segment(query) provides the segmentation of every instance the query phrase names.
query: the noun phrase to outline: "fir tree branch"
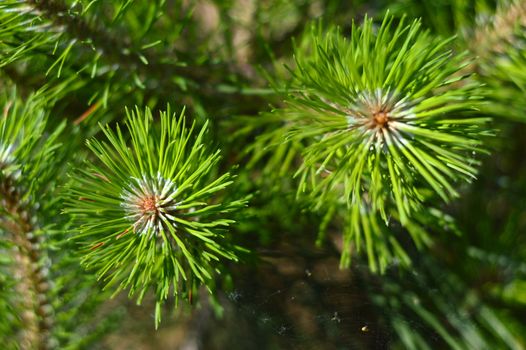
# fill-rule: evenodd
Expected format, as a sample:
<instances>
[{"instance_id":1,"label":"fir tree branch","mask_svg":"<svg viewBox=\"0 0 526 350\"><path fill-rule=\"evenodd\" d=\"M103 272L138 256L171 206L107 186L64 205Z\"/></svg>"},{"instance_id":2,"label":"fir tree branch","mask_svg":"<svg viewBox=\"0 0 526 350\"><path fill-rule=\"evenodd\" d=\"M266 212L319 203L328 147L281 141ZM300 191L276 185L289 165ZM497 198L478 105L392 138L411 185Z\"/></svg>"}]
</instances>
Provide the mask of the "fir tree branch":
<instances>
[{"instance_id":1,"label":"fir tree branch","mask_svg":"<svg viewBox=\"0 0 526 350\"><path fill-rule=\"evenodd\" d=\"M41 246L39 238L35 233L38 229L32 218L33 218L31 211L23 201L21 192L9 177L4 177L0 181L0 202L6 215L0 216L0 229L8 233L16 248L14 252L15 268L15 275L19 281L16 288L21 300L19 306L23 309L21 316L25 328L20 331L20 344L22 349L50 349L50 332L53 322L52 304L48 297L49 287L48 274L43 262L45 255L41 250Z\"/></svg>"}]
</instances>

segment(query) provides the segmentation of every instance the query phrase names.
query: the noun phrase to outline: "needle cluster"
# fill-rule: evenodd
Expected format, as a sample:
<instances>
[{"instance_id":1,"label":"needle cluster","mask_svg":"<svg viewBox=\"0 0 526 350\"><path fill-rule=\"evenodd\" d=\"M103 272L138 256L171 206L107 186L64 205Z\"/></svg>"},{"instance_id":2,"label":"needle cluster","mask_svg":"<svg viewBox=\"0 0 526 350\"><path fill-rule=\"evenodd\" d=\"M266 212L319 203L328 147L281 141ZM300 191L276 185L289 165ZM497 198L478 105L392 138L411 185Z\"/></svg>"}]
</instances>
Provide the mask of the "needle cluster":
<instances>
[{"instance_id":1,"label":"needle cluster","mask_svg":"<svg viewBox=\"0 0 526 350\"><path fill-rule=\"evenodd\" d=\"M138 110L128 112L126 124L130 139L126 139L119 126L114 130L107 126L102 129L108 142L91 139L88 144L98 161L88 162L86 169L74 175L67 212L75 216L80 228L75 239L84 246L86 254L83 259L84 266L95 271L108 285L117 285L117 291L128 288L131 295L138 293L139 303L148 289L153 289L157 301L156 322L160 321L161 304L170 297L190 299L198 286L204 285L211 291L222 260L237 260L237 253L240 249L232 244L225 236L227 227L234 222L228 213L245 205L243 200L223 201L219 193L233 182L230 173L215 176L215 168L220 158L219 151L209 152L204 144L206 125L195 134L193 126L187 129L184 115L177 116L168 110L160 113L159 123L155 125L153 116L148 108L143 112Z\"/></svg>"},{"instance_id":2,"label":"needle cluster","mask_svg":"<svg viewBox=\"0 0 526 350\"><path fill-rule=\"evenodd\" d=\"M399 246L390 246L391 254L382 252L375 255L371 236L375 232L381 239L393 217L409 230L413 230L423 212L431 213L430 201L437 197L446 202L459 195L457 188L460 181L471 181L476 177L478 161L473 156L482 152L482 137L489 133L485 125L488 119L477 115L482 99L480 85L468 76L462 75L462 69L467 63L464 54L454 54L448 47L451 40L438 39L421 30L418 19L407 25L403 19L396 25L392 16L386 16L380 27L375 27L372 20L366 18L360 26L352 25L350 36L343 35L337 27L325 31L320 24L313 26L310 35L295 51L295 67L291 69L293 80L286 91L285 105L264 116L271 124L280 121L281 125L269 132L271 137L263 135L258 142L270 141L265 147L272 150L279 138L292 149L299 150L299 164L296 168L296 176L299 180L298 195L309 198L317 209L333 206L334 202L347 206L347 228L344 234L347 242L360 248L363 236L369 237L369 259L376 270L375 256L401 256ZM347 266L348 260L344 252L342 263Z\"/></svg>"}]
</instances>

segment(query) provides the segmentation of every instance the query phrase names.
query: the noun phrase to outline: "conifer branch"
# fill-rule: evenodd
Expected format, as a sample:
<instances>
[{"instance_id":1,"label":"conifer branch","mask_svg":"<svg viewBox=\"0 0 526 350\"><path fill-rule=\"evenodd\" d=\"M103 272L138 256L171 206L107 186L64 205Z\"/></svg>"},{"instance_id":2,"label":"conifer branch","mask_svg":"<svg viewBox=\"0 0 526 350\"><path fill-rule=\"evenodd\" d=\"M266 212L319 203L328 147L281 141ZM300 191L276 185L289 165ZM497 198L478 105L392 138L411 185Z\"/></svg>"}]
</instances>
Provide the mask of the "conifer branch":
<instances>
[{"instance_id":1,"label":"conifer branch","mask_svg":"<svg viewBox=\"0 0 526 350\"><path fill-rule=\"evenodd\" d=\"M422 216L443 217L425 202L437 196L445 202L459 196L454 184L460 181L470 182L476 177L478 161L472 155L484 151L481 137L489 132L483 128L488 119L473 114L480 108L482 96L479 83L458 73L467 63L464 53L455 55L447 48L453 39L439 40L422 31L420 22L394 24L392 16L386 15L378 28L374 28L372 19L366 19L361 26L353 25L350 38L345 37L337 27L326 31L320 25L312 27L304 42L297 47L295 54L296 67L291 70L294 78L283 92L286 105L256 119L255 125L267 124L273 126L256 140L253 159L263 159L266 152L273 151L269 163L275 163L275 157L301 156L296 169L289 160L280 162L289 166L299 180L298 198L310 200L316 210L342 204L347 207L344 239L346 246L342 255L342 266L348 266L350 261L347 253L352 245L358 250L364 245L372 271L383 271L396 256L402 263L409 260L403 249L389 233L390 218L395 218L408 230L417 246L426 241L425 230L419 225L426 220ZM384 238L385 245L378 242Z\"/></svg>"},{"instance_id":2,"label":"conifer branch","mask_svg":"<svg viewBox=\"0 0 526 350\"><path fill-rule=\"evenodd\" d=\"M0 180L0 204L3 208L4 215L0 216L0 229L8 234L9 239L14 243L14 274L18 280L16 289L20 298L21 316L24 327L20 332L20 344L22 349L35 349L44 350L49 348L51 328L53 324L52 304L48 297L50 284L47 269L43 266L47 255L41 249L41 243L39 237L36 233L38 229L35 222L33 213L23 201L20 190L10 178L2 176Z\"/></svg>"},{"instance_id":3,"label":"conifer branch","mask_svg":"<svg viewBox=\"0 0 526 350\"><path fill-rule=\"evenodd\" d=\"M490 59L495 53L502 54L508 50L510 45L513 45L517 40L517 32L522 32L522 28L526 27L526 1L511 0L501 2L495 14L484 19L482 24L475 27L475 31L472 37L473 40L469 40L468 44L473 52L485 59Z\"/></svg>"},{"instance_id":4,"label":"conifer branch","mask_svg":"<svg viewBox=\"0 0 526 350\"><path fill-rule=\"evenodd\" d=\"M56 346L54 331L54 306L51 288L52 284L49 273L50 263L47 251L49 232L42 217L53 213L54 203L47 195L54 189L49 177L60 172L55 159L56 139L64 126L58 125L54 132L43 137L47 119L43 107L48 100L42 96L42 92L25 97L23 104L17 97L13 89L10 94L0 96L4 105L0 120L0 234L0 239L13 249L7 266L16 278L13 293L15 315L20 318L19 343L23 350L47 349Z\"/></svg>"},{"instance_id":5,"label":"conifer branch","mask_svg":"<svg viewBox=\"0 0 526 350\"><path fill-rule=\"evenodd\" d=\"M526 66L526 52L524 45L526 38L526 2L514 0L499 1L495 14L488 16L483 16L481 22L476 25L473 34L467 38L467 45L473 54L479 57L469 69L476 70L480 73L481 78L488 87L488 100L493 101L485 106L485 111L496 116L523 121L525 120L524 112L525 108L524 95L526 88L526 75L524 67Z\"/></svg>"},{"instance_id":6,"label":"conifer branch","mask_svg":"<svg viewBox=\"0 0 526 350\"><path fill-rule=\"evenodd\" d=\"M526 3L522 0L365 1L331 0L151 0L0 0L0 89L14 82L23 88L8 96L0 92L0 349L84 349L110 327L118 338L130 321L115 322L113 306L124 309L121 298L97 307L123 290L138 303L150 299L155 306L137 321L159 324L164 309L210 294L218 313L235 311L237 320L253 320L259 347L273 347L276 327L257 311L282 312L276 320L294 333L309 332L300 345L324 344L322 336L344 347L350 339L365 347L484 349L524 349L525 274L523 240L515 233L524 231L523 129L503 118L498 129L514 129L502 140L485 138L493 133L490 115L526 120ZM154 115L150 109L175 101L190 105L197 118L188 126L188 117L167 110ZM227 115L242 122L226 131L222 122L211 140L204 115ZM262 260L248 270L255 273L249 284L240 283L248 267L237 267L248 252L238 242L249 245ZM270 67L268 56L275 58L274 72L268 74L274 89L262 90L254 67ZM250 156L236 178L222 167L241 152ZM314 24L301 40L287 44L316 15L329 22ZM479 157L501 141L499 158L483 164ZM224 305L220 290L235 283L235 303ZM126 112L125 124L110 123L124 104L139 106ZM266 278L267 262L275 272L290 279ZM232 348L214 341L203 338L203 347ZM227 142L226 162L214 141ZM350 303L362 313L357 321L347 310ZM255 115L267 102L275 105L274 110ZM228 316L218 321L223 339ZM388 12L398 7L405 15L393 18ZM340 256L340 268L354 268L338 274L335 254ZM252 194L251 208L238 215ZM244 138L229 140L231 130ZM258 330L270 330L268 342ZM407 14L425 19L407 21ZM87 137L85 151L78 148ZM91 128L98 118L101 128ZM457 206L448 204L462 196ZM276 67L284 61L291 67Z\"/></svg>"},{"instance_id":7,"label":"conifer branch","mask_svg":"<svg viewBox=\"0 0 526 350\"><path fill-rule=\"evenodd\" d=\"M159 324L161 317L161 306L170 297L187 299L191 302L198 286L203 285L211 292L215 284L213 276L221 271L217 268L223 260L238 261L241 248L234 245L225 238L226 228L235 222L228 214L245 206L245 199L219 201L214 195L232 184L232 176L228 173L216 176L214 169L220 158L219 151L209 153L203 142L207 128L203 127L199 132L194 134L194 126L187 129L183 112L178 118L168 110L160 114L160 130L154 130L152 112L148 108L144 113L138 109L128 113L126 125L131 138L127 143L120 128L114 131L107 126L102 129L109 143L91 139L87 144L99 160L100 164L88 162L86 167L73 175L74 179L68 194L66 213L70 214L77 222L79 229L75 239L82 244L83 264L87 269L91 269L109 286L116 285L116 292L128 288L130 296L137 294L139 304L147 291L152 290L156 299L155 322Z\"/></svg>"},{"instance_id":8,"label":"conifer branch","mask_svg":"<svg viewBox=\"0 0 526 350\"><path fill-rule=\"evenodd\" d=\"M31 21L36 24L29 26L32 32L41 34L42 38L31 37L20 43L19 51L30 50L32 44L34 52L53 56L54 63L50 66L62 67L72 48L84 45L89 51L87 60L78 62L68 59L76 71L85 75L85 67L92 66L87 70L92 70L98 61L105 62L107 67L101 70L119 71L129 79L134 80L143 89L150 85L137 82L148 80L158 90L161 85L164 91L171 91L178 85L174 82L177 77L184 79L185 83L185 89L197 90L201 93L209 96L225 94L225 91L218 87L218 83L227 75L232 73L228 64L220 63L208 63L204 65L193 62L194 58L173 48L157 55L150 50L141 48L125 35L116 36L111 32L85 19L86 16L71 8L64 1L58 0L43 1L39 0L26 0L12 4L6 4L6 9L19 14L20 18L29 18L21 20L22 30L26 30L25 23ZM63 52L56 55L56 46L51 54L50 49L42 50L39 43L51 44L61 42ZM233 88L234 93L242 93L241 89ZM47 35L54 33L48 39L42 39ZM9 58L5 63L10 63L14 58ZM231 86L227 93L232 94ZM91 80L97 75L92 73Z\"/></svg>"},{"instance_id":9,"label":"conifer branch","mask_svg":"<svg viewBox=\"0 0 526 350\"><path fill-rule=\"evenodd\" d=\"M146 51L140 52L132 44L130 39L126 37L122 38L118 38L101 27L88 22L81 16L74 13L66 3L60 0L27 0L27 3L35 8L36 13L51 21L54 27L62 30L77 39L77 41L88 41L99 51L103 54L105 59L120 66L125 66L128 71L132 72L137 69L143 74L150 74L155 73L158 78L167 77L177 75L197 81L202 81L205 77L198 67L179 67L172 64L166 64L162 62L155 56Z\"/></svg>"}]
</instances>

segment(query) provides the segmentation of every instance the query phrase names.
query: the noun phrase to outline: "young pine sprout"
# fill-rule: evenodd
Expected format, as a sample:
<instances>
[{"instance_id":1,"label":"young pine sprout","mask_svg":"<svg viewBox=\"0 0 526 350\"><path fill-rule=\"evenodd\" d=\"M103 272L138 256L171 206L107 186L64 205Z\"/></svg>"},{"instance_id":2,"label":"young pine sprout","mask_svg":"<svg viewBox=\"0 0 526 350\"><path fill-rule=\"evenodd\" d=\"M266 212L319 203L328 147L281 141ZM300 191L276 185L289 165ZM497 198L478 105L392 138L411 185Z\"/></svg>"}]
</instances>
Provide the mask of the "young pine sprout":
<instances>
[{"instance_id":1,"label":"young pine sprout","mask_svg":"<svg viewBox=\"0 0 526 350\"><path fill-rule=\"evenodd\" d=\"M273 123L279 120L282 126L269 132L275 136L263 135L257 142L273 141L256 149L273 149L278 135L294 150L300 149L300 162L295 170L299 183L298 196L307 195L317 208L333 207L335 202L344 204L347 218L344 241L356 245L358 250L365 240L370 260L379 245L372 245L371 235L381 236L386 233L390 218L396 218L414 236L414 226L422 221L418 218L430 211L429 202L437 197L446 202L459 195L455 184L460 180L470 181L475 178L478 163L472 155L483 151L481 137L489 132L485 125L488 119L477 116L477 109L481 102L480 84L461 73L465 64L465 55L452 53L448 48L451 40L438 39L421 30L419 20L407 25L402 20L396 25L392 16L387 15L378 28L368 17L361 26L352 25L350 37L345 37L337 27L324 32L319 25L313 26L311 35L295 51L296 68L292 69L293 81L286 91L285 106L263 116ZM361 220L366 216L373 215L374 220ZM347 266L348 260L342 254L342 263Z\"/></svg>"},{"instance_id":2,"label":"young pine sprout","mask_svg":"<svg viewBox=\"0 0 526 350\"><path fill-rule=\"evenodd\" d=\"M244 200L222 202L217 193L233 183L230 173L215 175L216 166L220 158L219 151L210 153L204 144L206 124L198 133L194 133L194 126L187 130L183 113L178 118L168 110L160 113L159 128L155 127L150 109L142 113L138 110L129 113L126 124L131 138L127 141L118 125L115 131L106 126L102 129L109 142L103 142L93 139L87 145L99 160L87 163L86 168L75 175L71 187L67 211L75 216L80 225L79 233L75 237L86 252L83 263L86 268L95 270L107 286L116 285L117 291L129 288L130 297L137 293L139 304L148 289L153 289L156 299L156 325L160 320L160 311L162 302L172 296L190 299L195 288L204 284L210 291L213 286L213 279L221 260L238 260L236 253L240 248L232 245L224 236L225 230L233 221L228 213L244 206Z\"/></svg>"}]
</instances>

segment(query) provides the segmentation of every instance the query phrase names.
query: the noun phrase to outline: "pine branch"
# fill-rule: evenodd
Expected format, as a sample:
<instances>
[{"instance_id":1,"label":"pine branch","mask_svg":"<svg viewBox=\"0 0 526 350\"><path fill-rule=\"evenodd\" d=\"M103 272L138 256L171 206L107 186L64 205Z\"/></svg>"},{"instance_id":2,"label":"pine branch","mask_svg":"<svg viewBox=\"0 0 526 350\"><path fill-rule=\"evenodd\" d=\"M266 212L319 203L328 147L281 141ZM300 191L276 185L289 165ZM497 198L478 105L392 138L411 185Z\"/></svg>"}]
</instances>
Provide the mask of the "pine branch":
<instances>
[{"instance_id":1,"label":"pine branch","mask_svg":"<svg viewBox=\"0 0 526 350\"><path fill-rule=\"evenodd\" d=\"M34 215L23 201L18 187L7 177L1 176L0 181L0 203L3 207L4 214L0 218L0 229L8 233L16 248L14 265L14 274L18 281L16 288L20 297L20 305L22 310L21 317L25 328L21 330L20 343L22 349L49 349L52 345L50 337L53 320L52 304L48 297L50 283L47 270L43 265L47 255L41 249L41 241L36 233L38 229L32 219Z\"/></svg>"},{"instance_id":2,"label":"pine branch","mask_svg":"<svg viewBox=\"0 0 526 350\"><path fill-rule=\"evenodd\" d=\"M518 0L511 0L507 1L500 1L495 15L483 17L482 24L477 25L473 34L468 40L468 44L471 51L479 56L485 61L490 60L497 55L506 53L512 45L520 41L517 34L522 32L523 28L526 27L526 2Z\"/></svg>"},{"instance_id":3,"label":"pine branch","mask_svg":"<svg viewBox=\"0 0 526 350\"><path fill-rule=\"evenodd\" d=\"M457 46L461 45L469 49L471 54L474 58L470 65L465 67L465 72L478 72L478 79L484 83L488 102L481 109L485 113L509 120L525 121L524 112L525 107L523 95L526 90L526 53L524 48L526 21L526 5L525 1L509 0L497 1L496 10L494 4L485 4L469 18L464 26L460 31L461 35Z\"/></svg>"},{"instance_id":4,"label":"pine branch","mask_svg":"<svg viewBox=\"0 0 526 350\"><path fill-rule=\"evenodd\" d=\"M58 0L27 0L27 3L36 9L36 13L50 20L55 28L62 28L61 30L76 38L78 42L88 41L93 45L95 49L103 54L105 59L115 64L125 67L128 72L133 72L137 70L143 75L147 76L153 74L159 79L163 80L177 75L199 82L205 82L208 72L202 71L201 67L184 67L163 63L158 57L151 54L147 51L140 52L131 42L129 38L118 38L111 33L96 25L89 23L80 15L75 13L64 1Z\"/></svg>"},{"instance_id":5,"label":"pine branch","mask_svg":"<svg viewBox=\"0 0 526 350\"><path fill-rule=\"evenodd\" d=\"M68 225L59 214L60 206L58 188L64 175L63 158L67 151L61 152L60 145L57 141L64 127L64 123L55 124L53 131L46 131L48 105L57 97L57 91L49 89L25 97L22 103L14 90L0 96L0 101L4 107L0 120L0 244L3 255L1 270L2 279L14 287L4 292L8 309L0 320L4 329L15 329L19 337L15 342L23 349L39 349L56 348L65 344L74 344L83 330L84 316L92 313L100 299L93 293L88 293L95 281L78 273L78 263L71 255L71 249L66 245L64 235Z\"/></svg>"},{"instance_id":6,"label":"pine branch","mask_svg":"<svg viewBox=\"0 0 526 350\"><path fill-rule=\"evenodd\" d=\"M0 19L10 24L2 35L10 34L3 44L10 47L0 62L0 66L4 66L31 54L43 54L51 60L46 76L53 69L57 69L57 76L61 76L69 66L74 71L69 73L79 74L87 80L100 80L100 86L107 86L108 82L132 80L141 89L163 91L172 96L171 91L177 89L186 94L198 93L210 97L228 94L244 94L244 90L240 87L221 84L226 76L236 74L228 63L206 62L197 62L200 58L173 48L155 53L150 49L151 43L143 44L135 43L123 33L116 35L112 32L87 20L84 13L69 6L62 0L41 1L37 0L11 1L0 5ZM118 78L114 76L115 72L119 73Z\"/></svg>"},{"instance_id":7,"label":"pine branch","mask_svg":"<svg viewBox=\"0 0 526 350\"><path fill-rule=\"evenodd\" d=\"M14 264L12 268L17 279L16 289L21 310L21 316L24 327L20 332L20 344L23 349L48 349L53 343L51 336L51 331L53 324L53 314L52 303L49 297L50 282L48 278L47 256L43 247L37 222L35 208L36 204L29 195L37 184L39 180L33 180L33 184L28 187L23 185L26 175L36 171L43 175L38 166L39 161L30 157L34 155L35 145L39 143L39 134L43 131L44 123L43 116L33 109L39 105L34 96L28 97L25 111L34 113L29 121L28 114L19 114L20 106L13 93L4 107L0 123L0 231L7 235L4 239L13 243ZM26 166L20 165L20 156L29 162ZM52 148L42 149L50 152L47 157L51 156L53 152ZM34 134L26 134L26 128L30 129Z\"/></svg>"},{"instance_id":8,"label":"pine branch","mask_svg":"<svg viewBox=\"0 0 526 350\"><path fill-rule=\"evenodd\" d=\"M254 125L268 125L268 131L259 137L253 147L253 161L264 158L271 151L269 164L279 159L293 171L298 179L298 199L310 201L316 210L324 210L332 205L345 205L347 209L344 239L346 246L342 255L342 266L349 266L349 248L354 245L357 250L364 244L373 270L383 271L388 263L396 257L401 261L409 261L403 250L389 233L390 218L394 218L407 229L418 246L427 241L421 224L436 216L428 204L435 196L447 202L460 195L454 185L460 181L470 182L475 178L479 161L473 158L473 154L484 152L481 138L491 132L483 128L488 118L475 115L483 97L479 82L458 74L469 62L464 54L454 55L448 48L452 39L440 40L421 30L419 22L393 24L393 18L388 14L376 30L371 19L366 19L361 26L353 25L350 38L343 36L337 27L326 31L320 26L313 26L306 38L295 50L296 67L290 70L295 78L283 92L286 106L256 119ZM296 167L287 156L300 156Z\"/></svg>"},{"instance_id":9,"label":"pine branch","mask_svg":"<svg viewBox=\"0 0 526 350\"><path fill-rule=\"evenodd\" d=\"M214 169L220 159L219 150L210 154L204 144L206 125L194 137L194 127L186 128L183 114L178 118L168 110L160 115L160 129L155 128L149 108L143 113L137 109L128 113L127 126L131 139L127 143L119 126L115 131L106 126L102 129L109 143L99 141L95 139L89 140L88 146L98 159L100 164L90 162L73 176L74 180L68 191L66 212L74 217L79 227L79 231L75 238L82 246L83 264L88 270L92 270L109 286L116 285L116 292L128 288L130 297L136 293L139 304L149 289L154 291L156 300L155 321L157 327L161 318L161 306L169 297L182 298L191 301L198 286L203 285L211 292L214 286L214 275L220 272L220 263L224 260L237 261L240 248L233 245L225 238L226 230L233 222L229 213L244 206L245 200L220 201L215 195L232 184L232 176L228 173L216 176Z\"/></svg>"},{"instance_id":10,"label":"pine branch","mask_svg":"<svg viewBox=\"0 0 526 350\"><path fill-rule=\"evenodd\" d=\"M523 336L518 334L508 313L501 313L503 307L483 299L485 292L470 285L463 277L458 267L454 265L447 267L427 256L421 258L418 265L409 273L399 271L387 274L375 283L369 283L366 287L372 302L382 316L390 325L403 348L414 350L434 348L471 349L523 349ZM412 322L418 322L419 327L412 327Z\"/></svg>"}]
</instances>

